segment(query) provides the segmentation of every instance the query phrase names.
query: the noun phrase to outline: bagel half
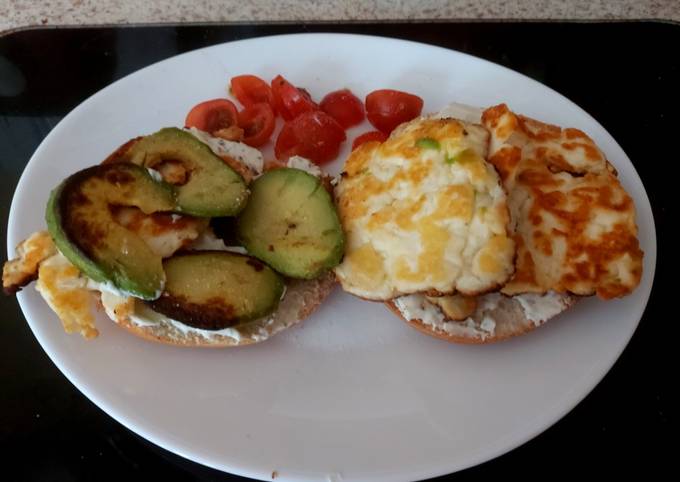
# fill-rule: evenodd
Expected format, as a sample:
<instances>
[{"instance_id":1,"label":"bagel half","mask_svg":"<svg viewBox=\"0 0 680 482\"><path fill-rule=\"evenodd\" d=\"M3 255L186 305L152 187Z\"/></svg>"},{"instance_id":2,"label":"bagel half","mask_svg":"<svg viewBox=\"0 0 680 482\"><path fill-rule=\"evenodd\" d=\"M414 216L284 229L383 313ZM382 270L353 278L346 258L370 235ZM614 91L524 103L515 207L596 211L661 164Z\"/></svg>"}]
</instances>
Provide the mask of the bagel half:
<instances>
[{"instance_id":1,"label":"bagel half","mask_svg":"<svg viewBox=\"0 0 680 482\"><path fill-rule=\"evenodd\" d=\"M286 280L286 292L276 311L268 317L227 329L213 332L197 329L159 317L156 323L135 323L130 315L130 306L125 301L132 300L132 309L145 309L138 300L113 297L106 293L102 293L102 303L108 316L120 326L133 334L148 340L176 346L225 347L248 345L264 341L276 334L299 323L313 313L330 293L335 285L335 279L332 273L326 273L320 277L312 280Z\"/></svg>"},{"instance_id":2,"label":"bagel half","mask_svg":"<svg viewBox=\"0 0 680 482\"><path fill-rule=\"evenodd\" d=\"M390 310L414 328L425 334L451 342L465 344L480 344L493 343L530 332L567 309L577 301L577 297L567 294L553 292L543 295L535 295L531 294L509 297L496 293L480 296L477 308L471 316L462 321L449 320L439 307L430 302L422 295L413 295L390 300L385 303ZM422 305L422 310L403 308L409 305L413 306ZM418 313L428 313L427 316L416 317ZM407 304L405 298L409 298Z\"/></svg>"},{"instance_id":3,"label":"bagel half","mask_svg":"<svg viewBox=\"0 0 680 482\"><path fill-rule=\"evenodd\" d=\"M260 342L300 322L314 312L329 294L336 283L334 274L329 271L312 280L285 279L286 289L275 311L268 316L233 327L215 331L198 329L156 313L142 301L112 289L109 283L97 283L85 276L58 251L48 231L35 232L17 247L17 257L3 265L3 290L8 293L15 293L36 279L36 289L60 319L66 333L78 333L89 339L98 336L93 307L98 306L115 323L135 335L148 340L178 346L223 347L247 345ZM214 233L205 220L191 218L191 222L182 231L175 226L175 221L169 224L131 208L120 212L116 222L136 231L157 253L165 258L182 249L238 251L244 248L226 246ZM263 164L261 153L251 147L215 138L192 128L191 134L208 144L214 152L248 181L262 172ZM125 155L142 137L137 137L123 144L104 160L103 164L126 162ZM325 188L330 190L330 178L317 168L314 174L319 176ZM304 163L298 158L296 167L303 169L315 169L314 165ZM174 174L169 171L161 173L163 177Z\"/></svg>"},{"instance_id":4,"label":"bagel half","mask_svg":"<svg viewBox=\"0 0 680 482\"><path fill-rule=\"evenodd\" d=\"M515 261L515 274L511 282L502 288L503 295L491 293L477 298L477 307L471 315L462 321L453 320L438 306L421 294L395 298L386 302L390 310L423 333L452 342L474 344L495 342L529 332L570 307L582 296L597 293L603 300L627 294L640 282L642 253L639 249L632 202L618 182L615 171L587 135L575 129L563 129L513 114L504 104L485 110L453 103L433 117L452 117L483 124L491 133L489 159L498 170L509 197L510 223L518 249ZM583 201L575 188L571 191L565 188L574 184L582 188L586 181L592 182L587 189L605 193L594 201ZM525 191L530 193L529 199L539 198L544 200L545 212L532 208L533 217L529 217ZM562 215L566 220L560 224L553 223L541 233L532 233L551 220L550 213ZM623 271L623 276L606 276L609 270L599 266L603 259ZM586 235L577 236L586 225L585 220L595 227ZM610 217L584 216L596 208ZM581 206L579 223L571 212L576 205ZM617 206L606 204L600 199L619 199ZM555 190L564 201L554 202L555 196L546 201ZM565 239L575 246L565 250L560 243ZM580 271L571 267L564 253L570 253L572 265L579 265ZM534 190L517 189L518 184L531 186ZM544 180L545 192L539 190L540 183L533 181ZM588 261L592 270L583 269L584 259ZM602 222L601 217L610 224L619 223L615 229ZM529 225L533 232L525 236L521 229L527 230ZM617 219L624 214L628 216L624 223ZM527 171L517 173L518 166ZM595 236L591 232L607 234Z\"/></svg>"}]
</instances>

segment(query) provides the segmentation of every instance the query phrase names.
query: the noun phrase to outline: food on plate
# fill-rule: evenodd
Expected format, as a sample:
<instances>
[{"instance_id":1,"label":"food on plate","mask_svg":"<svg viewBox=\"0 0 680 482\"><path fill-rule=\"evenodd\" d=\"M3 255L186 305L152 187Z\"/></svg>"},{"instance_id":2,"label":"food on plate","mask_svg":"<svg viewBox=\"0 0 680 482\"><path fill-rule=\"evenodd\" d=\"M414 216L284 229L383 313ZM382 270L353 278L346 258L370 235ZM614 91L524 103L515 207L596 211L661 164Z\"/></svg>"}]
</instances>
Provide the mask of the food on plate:
<instances>
[{"instance_id":1,"label":"food on plate","mask_svg":"<svg viewBox=\"0 0 680 482\"><path fill-rule=\"evenodd\" d=\"M284 275L294 278L311 279L337 265L343 256L344 236L331 195L325 189L320 179L304 171L293 168L279 168L265 173L251 185L251 197L246 209L239 215L237 232L240 240L249 253L262 260Z\"/></svg>"},{"instance_id":2,"label":"food on plate","mask_svg":"<svg viewBox=\"0 0 680 482\"><path fill-rule=\"evenodd\" d=\"M285 292L276 309L269 315L250 322L243 322L235 326L217 330L199 329L173 319L154 310L139 300L128 297L122 297L105 291L101 293L101 303L108 316L121 327L143 338L168 344L183 346L221 347L242 346L262 342L279 333L298 324L312 314L323 302L333 289L336 283L330 271L312 280L302 280L286 279Z\"/></svg>"},{"instance_id":3,"label":"food on plate","mask_svg":"<svg viewBox=\"0 0 680 482\"><path fill-rule=\"evenodd\" d=\"M571 295L552 292L543 295L535 294L517 295L510 297L495 292L468 299L464 301L457 299L457 295L434 298L419 294L404 296L386 302L387 307L411 326L425 334L452 342L466 344L479 344L496 342L527 333L548 320L556 316L574 304L578 298Z\"/></svg>"},{"instance_id":4,"label":"food on plate","mask_svg":"<svg viewBox=\"0 0 680 482\"><path fill-rule=\"evenodd\" d=\"M282 76L278 75L271 81L271 88L273 96L273 101L276 112L286 121L292 120L304 113L318 110L319 106L312 100L308 92L303 89L297 88Z\"/></svg>"},{"instance_id":5,"label":"food on plate","mask_svg":"<svg viewBox=\"0 0 680 482\"><path fill-rule=\"evenodd\" d=\"M24 286L37 279L38 275L38 268L43 261L56 253L56 248L49 234L45 231L40 231L33 234L21 242L16 248L17 258L9 260L3 265L3 289L6 294L14 294Z\"/></svg>"},{"instance_id":6,"label":"food on plate","mask_svg":"<svg viewBox=\"0 0 680 482\"><path fill-rule=\"evenodd\" d=\"M627 295L640 283L643 254L638 243L633 202L616 177L616 172L590 138L580 130L559 128L515 114L504 104L481 111L464 106L453 106L440 114L480 122L490 132L488 160L497 169L506 192L510 218L510 230L515 243L514 272L511 278L493 292L473 297L460 292L442 297L430 297L426 291L388 299L387 306L412 326L429 335L460 343L487 343L502 340L528 332L572 306L580 297L596 294L604 300Z\"/></svg>"},{"instance_id":7,"label":"food on plate","mask_svg":"<svg viewBox=\"0 0 680 482\"><path fill-rule=\"evenodd\" d=\"M238 125L243 131L243 142L253 147L259 147L267 143L273 132L275 127L275 114L271 107L268 103L256 103L248 106L238 113Z\"/></svg>"},{"instance_id":8,"label":"food on plate","mask_svg":"<svg viewBox=\"0 0 680 482\"><path fill-rule=\"evenodd\" d=\"M48 231L35 232L17 247L17 258L6 263L3 269L3 289L12 294L36 279L36 288L61 320L65 330L91 338L98 335L95 313L98 304L115 323L143 338L183 346L234 346L259 342L301 321L316 309L336 283L331 269L340 259L344 239L332 199L323 186L321 170L310 161L299 157L291 159L286 166L263 175L263 160L260 152L242 143L218 138L195 128L184 130L170 128L126 142L101 164L81 170L67 178L51 194L46 213ZM211 215L223 220L238 214L253 200L258 213L263 213L270 229L263 229L257 218L245 223L249 246L227 245L210 228ZM271 264L254 256L247 247L274 244L279 252ZM294 221L299 225L296 234L278 233L277 228ZM286 209L269 209L266 204L274 198L279 208L286 202L299 203ZM225 239L237 239L236 222L232 220L233 231ZM291 181L289 187L275 181L280 175ZM257 236L272 234L272 239L260 240ZM292 279L287 273L299 273L301 279ZM277 271L276 262L287 272ZM319 236L313 244L309 236Z\"/></svg>"},{"instance_id":9,"label":"food on plate","mask_svg":"<svg viewBox=\"0 0 680 482\"><path fill-rule=\"evenodd\" d=\"M268 266L245 255L221 251L195 251L176 255L163 261L163 269L167 278L164 290L160 297L148 302L149 306L157 312L182 321L186 324L198 328L212 330L222 329L260 318L269 314L275 309L284 293L284 282L281 276Z\"/></svg>"},{"instance_id":10,"label":"food on plate","mask_svg":"<svg viewBox=\"0 0 680 482\"><path fill-rule=\"evenodd\" d=\"M364 106L360 99L353 94L349 89L342 89L328 94L323 98L320 104L321 110L325 112L335 119L344 129L351 127L360 123L364 120L365 116Z\"/></svg>"},{"instance_id":11,"label":"food on plate","mask_svg":"<svg viewBox=\"0 0 680 482\"><path fill-rule=\"evenodd\" d=\"M361 145L350 154L336 188L339 214L347 237L345 256L335 272L344 290L361 297L373 300L389 300L401 295L416 293L439 295L459 293L474 295L496 290L509 279L513 270L514 243L510 237L506 196L495 169L486 160L489 133L481 126L453 119L420 118L399 126L384 143L371 142Z\"/></svg>"},{"instance_id":12,"label":"food on plate","mask_svg":"<svg viewBox=\"0 0 680 482\"><path fill-rule=\"evenodd\" d=\"M203 131L213 134L226 131L237 125L238 113L236 106L230 101L226 99L215 99L202 102L193 107L185 119L185 128L194 127Z\"/></svg>"},{"instance_id":13,"label":"food on plate","mask_svg":"<svg viewBox=\"0 0 680 482\"><path fill-rule=\"evenodd\" d=\"M418 96L405 92L389 89L381 89L369 93L365 99L366 115L370 123L376 128L384 133L388 134L394 130L398 125L416 118L421 114L423 106L423 100Z\"/></svg>"},{"instance_id":14,"label":"food on plate","mask_svg":"<svg viewBox=\"0 0 680 482\"><path fill-rule=\"evenodd\" d=\"M240 75L232 78L230 82L230 91L242 105L246 108L259 103L267 103L274 109L274 100L272 90L269 84L260 78L254 75Z\"/></svg>"},{"instance_id":15,"label":"food on plate","mask_svg":"<svg viewBox=\"0 0 680 482\"><path fill-rule=\"evenodd\" d=\"M378 142L382 143L386 140L388 136L384 133L380 131L369 131L355 138L352 144L352 150L367 142Z\"/></svg>"},{"instance_id":16,"label":"food on plate","mask_svg":"<svg viewBox=\"0 0 680 482\"><path fill-rule=\"evenodd\" d=\"M362 123L366 117L379 131L363 134L354 140L352 149L365 142L377 140L382 142L396 126L420 116L424 101L414 94L390 89L383 89L370 92L366 98L366 109L360 99L347 88L330 92L317 104L307 90L294 85L281 75L277 75L269 86L262 78L249 74L232 77L228 91L245 107L239 113L232 102L222 98L200 103L191 110L186 122L187 127L195 127L223 139L241 141L256 148L266 145L275 130L277 114L285 121L275 140L275 156L281 162L297 155L307 158L318 164L324 164L337 158L342 144L347 138L345 130Z\"/></svg>"},{"instance_id":17,"label":"food on plate","mask_svg":"<svg viewBox=\"0 0 680 482\"><path fill-rule=\"evenodd\" d=\"M192 127L185 130L201 142L209 147L213 152L217 156L225 163L240 175L246 183L250 182L263 171L265 165L263 156L260 151L249 146L244 143L213 136L208 133ZM168 174L173 174L177 166L173 163L166 162L161 165L161 173L165 180ZM179 170L179 174L181 175L183 171Z\"/></svg>"},{"instance_id":18,"label":"food on plate","mask_svg":"<svg viewBox=\"0 0 680 482\"><path fill-rule=\"evenodd\" d=\"M34 233L17 247L17 258L3 265L3 289L10 294L36 279L36 288L62 321L66 331L97 336L92 307L97 300L112 320L139 336L178 345L229 346L259 342L307 317L326 297L337 278L345 291L365 299L380 301L418 330L433 336L460 343L490 343L526 333L569 308L583 296L597 295L604 300L629 295L641 281L643 254L638 242L634 203L619 182L616 171L593 141L579 129L553 126L512 112L504 103L484 110L455 103L435 115L421 117L424 99L410 93L384 88L367 94L364 105L348 88L328 93L318 105L308 92L278 75L269 84L253 74L232 77L229 90L244 107L241 111L227 98L198 103L186 116L185 129L169 128L126 142L100 164L72 174L53 191L45 213L49 232ZM366 118L377 129L355 137L341 176L332 180L317 167L336 158L347 135L345 131ZM265 162L257 147L266 145L275 130L277 114L285 121L273 146L276 158Z\"/></svg>"},{"instance_id":19,"label":"food on plate","mask_svg":"<svg viewBox=\"0 0 680 482\"><path fill-rule=\"evenodd\" d=\"M247 199L247 188L243 178L229 164L219 157L206 145L189 132L174 128L165 128L153 134L140 138L116 151L115 157L107 159L108 163L120 162L137 164L143 167L159 172L161 176L171 176L171 181L175 186L177 210L183 213L206 217L235 215L243 208Z\"/></svg>"},{"instance_id":20,"label":"food on plate","mask_svg":"<svg viewBox=\"0 0 680 482\"><path fill-rule=\"evenodd\" d=\"M285 123L276 141L275 152L277 159L284 160L294 156L300 156L311 160L317 164L323 164L336 158L339 152L341 144L347 139L344 129L329 115L319 110L315 110L302 113L293 119Z\"/></svg>"},{"instance_id":21,"label":"food on plate","mask_svg":"<svg viewBox=\"0 0 680 482\"><path fill-rule=\"evenodd\" d=\"M89 278L99 282L110 281L119 288L143 299L153 299L159 295L165 280L161 256L155 254L147 243L133 231L115 222L110 206L120 207L127 206L134 207L146 214L172 211L175 207L175 197L170 185L153 179L147 170L134 164L114 163L86 168L69 177L51 193L46 212L46 219L49 232L56 246L65 257Z\"/></svg>"},{"instance_id":22,"label":"food on plate","mask_svg":"<svg viewBox=\"0 0 680 482\"><path fill-rule=\"evenodd\" d=\"M490 161L496 166L508 192L517 249L516 273L502 291L509 295L526 292L543 293L551 290L582 295L597 294L600 298L609 299L627 295L639 284L642 272L642 252L639 247L633 200L624 190L613 167L591 139L580 130L550 125L513 113L503 104L485 110L482 119L491 134Z\"/></svg>"}]
</instances>

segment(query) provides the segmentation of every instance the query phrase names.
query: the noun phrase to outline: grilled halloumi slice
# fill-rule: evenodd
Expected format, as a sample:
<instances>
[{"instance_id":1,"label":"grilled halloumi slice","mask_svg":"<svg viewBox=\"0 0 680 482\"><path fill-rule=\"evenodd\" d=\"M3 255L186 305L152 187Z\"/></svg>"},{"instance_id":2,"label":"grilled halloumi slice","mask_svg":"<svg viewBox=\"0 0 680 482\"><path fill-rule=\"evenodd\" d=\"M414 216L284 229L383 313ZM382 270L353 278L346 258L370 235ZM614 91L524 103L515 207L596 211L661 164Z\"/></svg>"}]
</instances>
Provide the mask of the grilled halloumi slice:
<instances>
[{"instance_id":1,"label":"grilled halloumi slice","mask_svg":"<svg viewBox=\"0 0 680 482\"><path fill-rule=\"evenodd\" d=\"M579 295L597 295L605 300L629 294L640 283L643 254L639 246L633 201L623 188L614 169L592 140L580 130L549 125L515 114L505 104L486 109L481 119L491 134L489 159L498 170L507 191L517 251L515 276L503 287L503 293L510 295L521 293L567 292Z\"/></svg>"},{"instance_id":2,"label":"grilled halloumi slice","mask_svg":"<svg viewBox=\"0 0 680 482\"><path fill-rule=\"evenodd\" d=\"M48 231L40 231L33 234L17 247L17 258L7 262L3 268L3 288L8 292L15 292L37 278L36 289L60 319L66 333L78 332L86 338L96 337L98 332L95 326L94 305L96 301L95 292L105 291L106 283L96 283L85 276L58 251ZM196 240L207 227L207 220L185 216L166 214L146 215L136 208L114 208L114 220L141 236L156 254L167 257Z\"/></svg>"},{"instance_id":3,"label":"grilled halloumi slice","mask_svg":"<svg viewBox=\"0 0 680 482\"><path fill-rule=\"evenodd\" d=\"M39 231L34 233L19 244L16 248L17 258L7 261L3 266L3 290L9 294L17 292L24 286L37 278L39 265L46 259L54 255L57 251L51 237L47 231Z\"/></svg>"}]
</instances>

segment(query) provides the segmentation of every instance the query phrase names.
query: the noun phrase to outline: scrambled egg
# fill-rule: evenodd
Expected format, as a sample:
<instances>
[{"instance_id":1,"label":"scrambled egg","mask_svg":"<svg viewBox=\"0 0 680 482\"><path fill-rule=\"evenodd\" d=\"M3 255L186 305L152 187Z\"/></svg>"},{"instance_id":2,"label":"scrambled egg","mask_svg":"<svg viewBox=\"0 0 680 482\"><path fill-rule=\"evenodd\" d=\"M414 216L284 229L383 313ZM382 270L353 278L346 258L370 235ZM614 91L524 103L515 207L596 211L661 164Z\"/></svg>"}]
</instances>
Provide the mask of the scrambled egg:
<instances>
[{"instance_id":1,"label":"scrambled egg","mask_svg":"<svg viewBox=\"0 0 680 482\"><path fill-rule=\"evenodd\" d=\"M484 160L487 152L488 132L481 126L452 119L420 118L401 126L382 144L374 142L364 144L352 152L336 187L339 213L347 238L345 259L334 271L346 291L367 299L384 300L403 294L422 292L437 294L458 292L470 295L489 291L502 285L511 276L513 268L514 243L508 235L509 219L505 193L494 168Z\"/></svg>"},{"instance_id":2,"label":"scrambled egg","mask_svg":"<svg viewBox=\"0 0 680 482\"><path fill-rule=\"evenodd\" d=\"M551 290L582 295L596 294L605 300L629 294L639 283L642 272L642 252L639 246L633 201L621 186L615 171L591 139L579 130L548 125L513 113L502 104L485 110L482 121L491 133L490 161L495 165L509 194L509 203L517 247L516 272L502 292L509 295L528 292L545 293Z\"/></svg>"}]
</instances>

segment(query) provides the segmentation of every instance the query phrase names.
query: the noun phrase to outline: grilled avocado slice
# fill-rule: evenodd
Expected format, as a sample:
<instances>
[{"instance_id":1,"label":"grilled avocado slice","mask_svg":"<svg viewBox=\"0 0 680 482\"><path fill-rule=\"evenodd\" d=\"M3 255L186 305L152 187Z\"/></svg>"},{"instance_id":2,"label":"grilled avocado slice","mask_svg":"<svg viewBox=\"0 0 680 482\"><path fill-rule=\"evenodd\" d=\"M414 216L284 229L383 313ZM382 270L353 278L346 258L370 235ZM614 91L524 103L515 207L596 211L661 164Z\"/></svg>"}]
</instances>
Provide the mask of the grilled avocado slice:
<instances>
[{"instance_id":1,"label":"grilled avocado slice","mask_svg":"<svg viewBox=\"0 0 680 482\"><path fill-rule=\"evenodd\" d=\"M174 210L175 204L173 188L168 184L154 180L146 169L136 165L123 163L96 166L79 171L68 178L52 192L47 206L46 217L49 232L61 253L73 264L94 281L113 283L116 288L143 299L154 299L160 295L165 281L161 257L153 253L147 244L136 234L115 223L110 209L112 205L137 207L145 213Z\"/></svg>"},{"instance_id":2,"label":"grilled avocado slice","mask_svg":"<svg viewBox=\"0 0 680 482\"><path fill-rule=\"evenodd\" d=\"M165 260L163 264L167 279L164 292L158 299L147 302L153 310L193 327L209 330L219 330L257 319L267 315L275 310L284 291L284 282L278 274L258 260L248 256L222 251L195 251L173 256Z\"/></svg>"},{"instance_id":3,"label":"grilled avocado slice","mask_svg":"<svg viewBox=\"0 0 680 482\"><path fill-rule=\"evenodd\" d=\"M239 217L237 223L238 236L242 244L250 254L264 261L280 273L292 278L311 279L340 263L344 248L344 236L333 200L318 178L296 168L282 168L267 172L251 184L251 197L246 207Z\"/></svg>"},{"instance_id":4,"label":"grilled avocado slice","mask_svg":"<svg viewBox=\"0 0 680 482\"><path fill-rule=\"evenodd\" d=\"M230 216L238 214L245 205L248 197L248 190L243 178L220 158L214 154L210 148L190 134L177 128L166 128L133 142L131 147L118 158L148 168L157 169L165 163L179 164L183 172L181 181L177 181L177 205L181 212L201 217Z\"/></svg>"}]
</instances>

